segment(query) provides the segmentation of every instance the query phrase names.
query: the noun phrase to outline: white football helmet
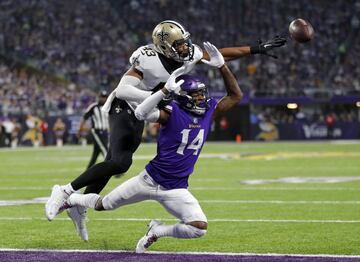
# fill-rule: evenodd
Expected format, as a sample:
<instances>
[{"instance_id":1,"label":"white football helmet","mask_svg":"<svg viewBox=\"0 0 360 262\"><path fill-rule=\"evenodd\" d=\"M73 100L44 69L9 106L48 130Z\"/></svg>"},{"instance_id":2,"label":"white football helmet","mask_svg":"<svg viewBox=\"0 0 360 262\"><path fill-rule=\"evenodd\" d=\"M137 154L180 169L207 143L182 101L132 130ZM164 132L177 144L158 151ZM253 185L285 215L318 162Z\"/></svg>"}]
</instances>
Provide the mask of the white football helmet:
<instances>
[{"instance_id":1,"label":"white football helmet","mask_svg":"<svg viewBox=\"0 0 360 262\"><path fill-rule=\"evenodd\" d=\"M191 41L190 37L190 33L186 31L182 25L177 22L170 20L166 20L158 24L153 31L152 36L153 42L157 51L167 57L174 60L179 62L190 61L193 59L194 51L194 47Z\"/></svg>"}]
</instances>

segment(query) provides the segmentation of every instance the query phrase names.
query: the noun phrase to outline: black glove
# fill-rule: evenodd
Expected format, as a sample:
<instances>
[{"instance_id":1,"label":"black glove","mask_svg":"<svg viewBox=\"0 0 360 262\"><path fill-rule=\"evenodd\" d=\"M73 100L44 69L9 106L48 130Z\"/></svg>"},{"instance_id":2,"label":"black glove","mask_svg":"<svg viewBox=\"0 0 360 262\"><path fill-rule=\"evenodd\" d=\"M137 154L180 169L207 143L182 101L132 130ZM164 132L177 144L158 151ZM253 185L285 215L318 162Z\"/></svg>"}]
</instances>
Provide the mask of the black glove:
<instances>
[{"instance_id":1,"label":"black glove","mask_svg":"<svg viewBox=\"0 0 360 262\"><path fill-rule=\"evenodd\" d=\"M267 52L275 48L280 47L286 44L287 41L286 38L278 36L276 36L276 37L263 43L262 42L261 40L258 41L258 45L250 47L250 53L253 54L264 54L272 57L276 59L277 59L277 56Z\"/></svg>"}]
</instances>

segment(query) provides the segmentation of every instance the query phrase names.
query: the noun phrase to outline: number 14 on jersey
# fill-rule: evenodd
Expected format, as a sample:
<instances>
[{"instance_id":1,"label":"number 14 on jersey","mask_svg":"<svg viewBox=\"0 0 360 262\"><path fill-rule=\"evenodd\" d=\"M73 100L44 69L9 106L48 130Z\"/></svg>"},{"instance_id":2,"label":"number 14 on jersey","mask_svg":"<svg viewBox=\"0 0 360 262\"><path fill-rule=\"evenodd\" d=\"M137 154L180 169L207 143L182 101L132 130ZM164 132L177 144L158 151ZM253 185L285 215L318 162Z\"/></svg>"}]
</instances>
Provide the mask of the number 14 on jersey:
<instances>
[{"instance_id":1,"label":"number 14 on jersey","mask_svg":"<svg viewBox=\"0 0 360 262\"><path fill-rule=\"evenodd\" d=\"M197 155L202 146L204 142L204 129L200 129L198 134L197 135L189 145L189 135L191 130L195 131L197 130L191 129L184 129L181 131L182 137L182 141L180 145L177 150L177 153L183 155L184 155L184 150L186 149L190 149L194 150L194 151L193 155Z\"/></svg>"}]
</instances>

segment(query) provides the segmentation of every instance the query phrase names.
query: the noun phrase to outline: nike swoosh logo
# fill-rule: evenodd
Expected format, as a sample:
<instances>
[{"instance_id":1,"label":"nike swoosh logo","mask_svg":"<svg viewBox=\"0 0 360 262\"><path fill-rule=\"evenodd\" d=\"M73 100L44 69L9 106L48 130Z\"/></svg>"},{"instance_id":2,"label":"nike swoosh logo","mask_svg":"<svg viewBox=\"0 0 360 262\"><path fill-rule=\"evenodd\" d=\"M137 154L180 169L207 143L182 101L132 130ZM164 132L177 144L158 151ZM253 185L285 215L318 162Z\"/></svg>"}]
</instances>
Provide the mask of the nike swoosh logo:
<instances>
[{"instance_id":1,"label":"nike swoosh logo","mask_svg":"<svg viewBox=\"0 0 360 262\"><path fill-rule=\"evenodd\" d=\"M265 44L264 47L265 48L272 46L271 44Z\"/></svg>"}]
</instances>

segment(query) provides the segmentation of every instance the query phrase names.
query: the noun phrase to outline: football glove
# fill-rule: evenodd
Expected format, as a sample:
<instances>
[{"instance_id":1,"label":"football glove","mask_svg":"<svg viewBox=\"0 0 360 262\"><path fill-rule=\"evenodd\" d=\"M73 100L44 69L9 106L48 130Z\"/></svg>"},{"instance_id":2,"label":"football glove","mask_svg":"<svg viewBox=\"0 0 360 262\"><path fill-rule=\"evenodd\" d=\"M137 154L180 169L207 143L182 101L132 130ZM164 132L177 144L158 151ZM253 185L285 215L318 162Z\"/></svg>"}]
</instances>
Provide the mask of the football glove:
<instances>
[{"instance_id":1,"label":"football glove","mask_svg":"<svg viewBox=\"0 0 360 262\"><path fill-rule=\"evenodd\" d=\"M267 55L276 59L277 59L277 56L271 53L269 53L269 51L275 48L281 47L281 46L285 45L287 41L286 38L278 36L276 36L276 37L272 39L267 41L264 43L260 40L258 41L258 45L252 46L250 48L250 53L253 54L262 54Z\"/></svg>"},{"instance_id":2,"label":"football glove","mask_svg":"<svg viewBox=\"0 0 360 262\"><path fill-rule=\"evenodd\" d=\"M183 65L183 66L179 68L172 73L167 81L164 86L169 92L173 92L177 93L180 89L181 84L183 84L184 80L179 80L181 81L176 82L176 78L185 73L186 69L186 65Z\"/></svg>"},{"instance_id":3,"label":"football glove","mask_svg":"<svg viewBox=\"0 0 360 262\"><path fill-rule=\"evenodd\" d=\"M206 64L210 66L221 68L225 63L224 59L222 55L218 49L213 45L209 42L204 42L203 44L206 51L209 55L210 59L210 61L203 59L201 61Z\"/></svg>"}]
</instances>

